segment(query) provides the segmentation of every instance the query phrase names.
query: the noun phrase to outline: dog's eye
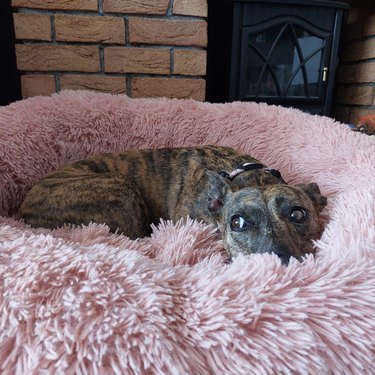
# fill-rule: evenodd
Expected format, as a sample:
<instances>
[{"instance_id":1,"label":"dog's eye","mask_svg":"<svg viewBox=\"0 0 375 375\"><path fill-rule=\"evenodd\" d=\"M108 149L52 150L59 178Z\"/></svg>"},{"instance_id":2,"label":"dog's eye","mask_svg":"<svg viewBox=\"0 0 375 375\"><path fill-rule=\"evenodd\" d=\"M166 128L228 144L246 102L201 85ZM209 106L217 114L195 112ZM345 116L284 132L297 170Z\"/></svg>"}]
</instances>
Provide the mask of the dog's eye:
<instances>
[{"instance_id":1,"label":"dog's eye","mask_svg":"<svg viewBox=\"0 0 375 375\"><path fill-rule=\"evenodd\" d=\"M306 210L300 207L294 207L290 212L289 216L290 216L291 221L296 222L300 222L304 220L307 216L307 214Z\"/></svg>"},{"instance_id":2,"label":"dog's eye","mask_svg":"<svg viewBox=\"0 0 375 375\"><path fill-rule=\"evenodd\" d=\"M240 231L246 228L247 228L247 223L245 219L239 215L236 215L231 218L230 225L231 229L235 231Z\"/></svg>"}]
</instances>

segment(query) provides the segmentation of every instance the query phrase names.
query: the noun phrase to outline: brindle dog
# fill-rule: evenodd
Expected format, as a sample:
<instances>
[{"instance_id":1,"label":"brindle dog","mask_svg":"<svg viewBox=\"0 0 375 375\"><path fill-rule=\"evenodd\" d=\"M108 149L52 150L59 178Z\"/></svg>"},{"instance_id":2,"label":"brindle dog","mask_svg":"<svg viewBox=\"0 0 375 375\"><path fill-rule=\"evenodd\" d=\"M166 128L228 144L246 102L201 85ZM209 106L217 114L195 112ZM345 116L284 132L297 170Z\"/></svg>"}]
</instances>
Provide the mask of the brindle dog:
<instances>
[{"instance_id":1,"label":"brindle dog","mask_svg":"<svg viewBox=\"0 0 375 375\"><path fill-rule=\"evenodd\" d=\"M35 227L56 228L66 223L85 224L91 222L106 223L113 232L117 230L133 239L150 235L152 223L157 224L161 218L176 220L188 216L217 226L222 234L224 245L229 255L274 252L286 263L292 255L297 258L314 251L312 240L320 238L322 227L317 216L327 202L315 183L292 186L286 184L277 172L261 165L258 160L225 147L205 146L197 148L186 148L142 150L100 155L76 162L46 176L31 189L20 208L20 216L28 223Z\"/></svg>"}]
</instances>

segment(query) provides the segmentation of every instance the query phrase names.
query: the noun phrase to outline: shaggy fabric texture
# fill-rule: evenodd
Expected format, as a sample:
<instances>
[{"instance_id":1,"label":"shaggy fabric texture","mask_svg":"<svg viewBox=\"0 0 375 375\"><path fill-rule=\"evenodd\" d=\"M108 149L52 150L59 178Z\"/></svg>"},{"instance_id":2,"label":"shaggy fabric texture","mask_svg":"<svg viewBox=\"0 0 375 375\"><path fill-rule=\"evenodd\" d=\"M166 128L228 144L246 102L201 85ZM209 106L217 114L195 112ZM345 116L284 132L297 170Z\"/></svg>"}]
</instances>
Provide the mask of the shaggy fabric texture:
<instances>
[{"instance_id":1,"label":"shaggy fabric texture","mask_svg":"<svg viewBox=\"0 0 375 375\"><path fill-rule=\"evenodd\" d=\"M94 93L66 91L51 97L32 98L0 108L0 370L2 374L367 374L375 374L375 144L373 138L357 133L331 119L303 113L297 110L252 103L209 104L186 100L138 99ZM94 224L84 227L67 227L56 230L32 229L12 217L30 187L44 175L60 166L92 154L130 149L218 144L230 146L259 158L269 166L280 170L289 183L316 181L330 202L322 215L326 228L321 239L316 244L318 252L301 263L293 260L287 268L273 255L241 256L226 265L221 242L212 228L191 220L160 223L151 237L132 241L121 235L110 234L106 226Z\"/></svg>"}]
</instances>

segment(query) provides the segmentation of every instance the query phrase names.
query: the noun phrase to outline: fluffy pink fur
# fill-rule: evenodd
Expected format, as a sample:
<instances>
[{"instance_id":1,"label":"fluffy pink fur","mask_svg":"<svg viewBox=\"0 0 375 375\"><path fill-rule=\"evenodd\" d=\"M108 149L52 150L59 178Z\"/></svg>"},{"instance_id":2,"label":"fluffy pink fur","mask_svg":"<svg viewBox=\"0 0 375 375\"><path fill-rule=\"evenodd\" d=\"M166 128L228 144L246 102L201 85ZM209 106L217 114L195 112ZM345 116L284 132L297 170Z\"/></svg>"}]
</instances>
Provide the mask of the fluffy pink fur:
<instances>
[{"instance_id":1,"label":"fluffy pink fur","mask_svg":"<svg viewBox=\"0 0 375 375\"><path fill-rule=\"evenodd\" d=\"M0 306L0 373L5 374L113 374L267 374L274 373L329 374L374 374L375 366L375 139L352 131L331 119L303 113L297 110L252 103L209 104L186 100L138 99L94 93L67 91L54 96L33 98L0 108ZM282 172L283 177L291 183L315 181L329 198L329 204L322 216L327 223L322 238L316 243L318 254L300 263L294 260L285 268L275 255L240 256L227 265L220 240L211 228L191 220L161 223L150 238L132 241L122 235L109 234L107 226L94 224L80 228L65 227L54 231L31 229L12 217L27 191L38 179L59 166L96 153L130 149L198 145L204 144L227 145L249 153Z\"/></svg>"}]
</instances>

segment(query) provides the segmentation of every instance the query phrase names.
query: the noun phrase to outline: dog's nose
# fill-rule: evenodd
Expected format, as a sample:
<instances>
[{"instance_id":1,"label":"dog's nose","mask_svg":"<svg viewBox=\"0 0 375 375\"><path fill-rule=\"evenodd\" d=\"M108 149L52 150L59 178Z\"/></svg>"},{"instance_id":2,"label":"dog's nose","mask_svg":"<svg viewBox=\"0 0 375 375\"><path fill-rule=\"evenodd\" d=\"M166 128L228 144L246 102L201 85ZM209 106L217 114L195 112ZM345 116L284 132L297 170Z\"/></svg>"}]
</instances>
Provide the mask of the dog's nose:
<instances>
[{"instance_id":1,"label":"dog's nose","mask_svg":"<svg viewBox=\"0 0 375 375\"><path fill-rule=\"evenodd\" d=\"M284 265L288 265L289 261L292 256L291 252L289 250L286 246L279 246L275 248L271 251L274 253L279 257Z\"/></svg>"}]
</instances>

